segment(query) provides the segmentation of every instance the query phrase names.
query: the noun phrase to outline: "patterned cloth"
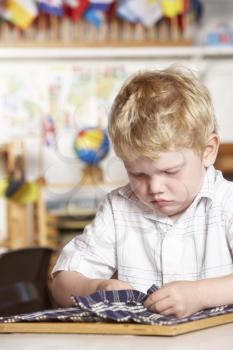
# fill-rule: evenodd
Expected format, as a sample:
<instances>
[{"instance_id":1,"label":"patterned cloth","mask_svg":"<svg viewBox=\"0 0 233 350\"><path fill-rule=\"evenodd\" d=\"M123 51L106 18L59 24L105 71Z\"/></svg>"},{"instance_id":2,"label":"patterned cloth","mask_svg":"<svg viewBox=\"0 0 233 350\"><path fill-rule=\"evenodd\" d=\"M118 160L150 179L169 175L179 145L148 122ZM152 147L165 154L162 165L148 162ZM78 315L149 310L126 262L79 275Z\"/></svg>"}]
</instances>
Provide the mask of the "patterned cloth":
<instances>
[{"instance_id":1,"label":"patterned cloth","mask_svg":"<svg viewBox=\"0 0 233 350\"><path fill-rule=\"evenodd\" d=\"M197 280L233 274L232 248L233 244L233 183L224 179L221 173L217 171L212 166L207 169L202 188L191 205L175 223L170 218L157 213L139 201L128 186L115 190L107 196L99 210L93 223L87 226L83 234L76 237L67 244L60 255L53 272L62 270L71 271L77 271L89 278L109 279L117 269L118 279L129 283L132 287L145 293L154 282L159 287L170 282L180 280Z\"/></svg>"},{"instance_id":2,"label":"patterned cloth","mask_svg":"<svg viewBox=\"0 0 233 350\"><path fill-rule=\"evenodd\" d=\"M54 321L71 322L69 321L78 322L132 322L144 324L159 325L173 325L201 319L233 312L233 305L214 308L201 311L189 317L178 319L171 316L164 316L151 312L144 307L143 303L147 296L158 289L153 284L146 294L136 290L104 291L99 291L87 297L73 296L72 299L76 307L54 309L12 316L0 317L0 322L2 323L25 322L27 321L31 322L38 321L44 322L46 321L50 322Z\"/></svg>"}]
</instances>

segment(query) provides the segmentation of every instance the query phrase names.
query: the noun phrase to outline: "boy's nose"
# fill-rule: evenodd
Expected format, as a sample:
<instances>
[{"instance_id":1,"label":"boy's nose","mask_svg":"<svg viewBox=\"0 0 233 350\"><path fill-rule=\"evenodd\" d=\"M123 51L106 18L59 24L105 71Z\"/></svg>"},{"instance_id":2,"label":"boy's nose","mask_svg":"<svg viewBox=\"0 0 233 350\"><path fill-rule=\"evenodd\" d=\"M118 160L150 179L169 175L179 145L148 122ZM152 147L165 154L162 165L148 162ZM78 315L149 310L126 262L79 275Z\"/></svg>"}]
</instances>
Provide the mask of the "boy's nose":
<instances>
[{"instance_id":1,"label":"boy's nose","mask_svg":"<svg viewBox=\"0 0 233 350\"><path fill-rule=\"evenodd\" d=\"M155 175L157 176L153 176L150 180L149 185L149 189L150 193L154 194L163 192L163 181L161 177L162 176Z\"/></svg>"}]
</instances>

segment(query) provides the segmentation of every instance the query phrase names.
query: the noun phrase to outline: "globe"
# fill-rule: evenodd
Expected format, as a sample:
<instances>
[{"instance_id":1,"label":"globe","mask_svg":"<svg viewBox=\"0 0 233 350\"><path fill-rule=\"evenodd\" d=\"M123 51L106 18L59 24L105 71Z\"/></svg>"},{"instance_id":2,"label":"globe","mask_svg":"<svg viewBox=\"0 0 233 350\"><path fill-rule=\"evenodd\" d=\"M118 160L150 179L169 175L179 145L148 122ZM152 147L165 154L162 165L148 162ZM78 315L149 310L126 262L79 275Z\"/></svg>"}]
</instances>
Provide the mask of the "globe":
<instances>
[{"instance_id":1,"label":"globe","mask_svg":"<svg viewBox=\"0 0 233 350\"><path fill-rule=\"evenodd\" d=\"M74 146L75 152L78 158L82 161L88 165L96 165L108 154L109 150L109 140L107 135L105 131L98 127L90 127L82 129L78 132L75 138Z\"/></svg>"}]
</instances>

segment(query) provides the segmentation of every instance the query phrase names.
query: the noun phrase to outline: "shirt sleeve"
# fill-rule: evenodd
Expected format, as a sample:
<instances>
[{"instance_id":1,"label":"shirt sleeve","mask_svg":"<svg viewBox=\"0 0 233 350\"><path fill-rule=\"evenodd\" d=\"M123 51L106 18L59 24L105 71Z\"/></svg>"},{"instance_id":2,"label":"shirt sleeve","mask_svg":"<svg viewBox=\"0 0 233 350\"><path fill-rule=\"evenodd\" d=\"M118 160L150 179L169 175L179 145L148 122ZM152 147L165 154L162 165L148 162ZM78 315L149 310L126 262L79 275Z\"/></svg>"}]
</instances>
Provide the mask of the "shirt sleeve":
<instances>
[{"instance_id":1,"label":"shirt sleeve","mask_svg":"<svg viewBox=\"0 0 233 350\"><path fill-rule=\"evenodd\" d=\"M228 243L231 249L232 255L233 253L233 215L231 215L231 218L227 221L226 230L228 241Z\"/></svg>"},{"instance_id":2,"label":"shirt sleeve","mask_svg":"<svg viewBox=\"0 0 233 350\"><path fill-rule=\"evenodd\" d=\"M64 270L67 271L77 271L89 278L101 278L105 279L110 278L116 270L116 250L115 227L112 212L111 200L108 196L99 207L95 218L91 224L87 225L83 233L72 239L63 249L53 269L52 274L56 272Z\"/></svg>"},{"instance_id":3,"label":"shirt sleeve","mask_svg":"<svg viewBox=\"0 0 233 350\"><path fill-rule=\"evenodd\" d=\"M228 246L231 250L232 254L233 257L233 206L232 208L233 195L232 191L228 191L227 195L223 204L224 204L222 208L222 225L224 225L226 235L228 244Z\"/></svg>"}]
</instances>

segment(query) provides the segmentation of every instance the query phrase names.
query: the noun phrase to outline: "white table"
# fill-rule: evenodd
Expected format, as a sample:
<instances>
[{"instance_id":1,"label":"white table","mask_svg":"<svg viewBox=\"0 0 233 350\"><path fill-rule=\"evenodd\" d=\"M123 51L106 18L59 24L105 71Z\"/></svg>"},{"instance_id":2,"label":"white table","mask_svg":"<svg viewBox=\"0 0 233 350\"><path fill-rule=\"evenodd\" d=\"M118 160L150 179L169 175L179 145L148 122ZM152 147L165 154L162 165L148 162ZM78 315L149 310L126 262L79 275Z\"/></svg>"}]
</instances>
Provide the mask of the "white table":
<instances>
[{"instance_id":1,"label":"white table","mask_svg":"<svg viewBox=\"0 0 233 350\"><path fill-rule=\"evenodd\" d=\"M72 334L0 334L0 349L3 350L91 350L126 350L130 349L137 350L201 350L233 350L233 324L228 324L173 337L153 336L110 335L94 335Z\"/></svg>"}]
</instances>

